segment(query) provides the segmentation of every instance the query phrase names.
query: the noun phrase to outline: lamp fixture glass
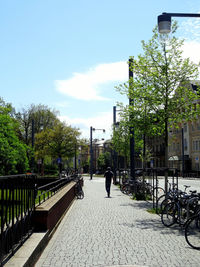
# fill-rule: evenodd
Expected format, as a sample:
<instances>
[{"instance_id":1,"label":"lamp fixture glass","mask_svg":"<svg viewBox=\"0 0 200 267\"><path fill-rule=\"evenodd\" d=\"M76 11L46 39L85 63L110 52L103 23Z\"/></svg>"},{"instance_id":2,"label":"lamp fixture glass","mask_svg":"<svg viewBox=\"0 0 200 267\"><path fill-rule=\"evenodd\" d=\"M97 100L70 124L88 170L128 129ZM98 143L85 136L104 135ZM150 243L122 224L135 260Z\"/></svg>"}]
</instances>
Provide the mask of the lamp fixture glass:
<instances>
[{"instance_id":1,"label":"lamp fixture glass","mask_svg":"<svg viewBox=\"0 0 200 267\"><path fill-rule=\"evenodd\" d=\"M167 34L171 32L171 16L166 14L161 14L163 15L158 16L158 29L159 33L163 34Z\"/></svg>"}]
</instances>

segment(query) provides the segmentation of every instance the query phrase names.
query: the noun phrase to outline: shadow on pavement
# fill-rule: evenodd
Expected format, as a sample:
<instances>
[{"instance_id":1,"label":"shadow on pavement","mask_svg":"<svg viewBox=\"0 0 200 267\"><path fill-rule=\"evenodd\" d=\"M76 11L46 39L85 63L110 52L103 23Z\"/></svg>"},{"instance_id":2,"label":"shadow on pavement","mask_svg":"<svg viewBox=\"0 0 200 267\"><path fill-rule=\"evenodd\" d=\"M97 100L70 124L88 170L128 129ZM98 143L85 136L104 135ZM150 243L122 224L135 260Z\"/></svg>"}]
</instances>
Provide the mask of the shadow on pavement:
<instances>
[{"instance_id":1,"label":"shadow on pavement","mask_svg":"<svg viewBox=\"0 0 200 267\"><path fill-rule=\"evenodd\" d=\"M179 236L183 236L184 234L184 230L182 229L176 224L170 227L165 227L162 223L161 221L155 219L155 220L144 219L142 220L137 220L133 223L126 223L120 224L125 227L135 228L139 228L143 230L145 230L150 229L154 231L158 231L163 235L168 235L170 234Z\"/></svg>"},{"instance_id":2,"label":"shadow on pavement","mask_svg":"<svg viewBox=\"0 0 200 267\"><path fill-rule=\"evenodd\" d=\"M131 204L130 202L119 205L122 206L130 206L137 209L146 209L144 210L151 209L153 207L152 203L144 201L137 201L133 200L133 201Z\"/></svg>"},{"instance_id":3,"label":"shadow on pavement","mask_svg":"<svg viewBox=\"0 0 200 267\"><path fill-rule=\"evenodd\" d=\"M183 236L184 234L184 229L183 229L177 224L172 225L174 226L168 227L164 226L161 221L160 216L159 216L156 214L151 214L155 216L153 219L148 218L144 218L137 220L137 219L133 222L135 223L122 223L121 225L125 227L145 229L152 229L153 231L157 231L161 232L162 235L167 235L171 234L179 236ZM143 209L143 211L148 213L148 211L147 210L152 208L152 203L150 203L143 201L135 201L132 203L126 203L119 206L130 206L134 208L135 209Z\"/></svg>"}]
</instances>

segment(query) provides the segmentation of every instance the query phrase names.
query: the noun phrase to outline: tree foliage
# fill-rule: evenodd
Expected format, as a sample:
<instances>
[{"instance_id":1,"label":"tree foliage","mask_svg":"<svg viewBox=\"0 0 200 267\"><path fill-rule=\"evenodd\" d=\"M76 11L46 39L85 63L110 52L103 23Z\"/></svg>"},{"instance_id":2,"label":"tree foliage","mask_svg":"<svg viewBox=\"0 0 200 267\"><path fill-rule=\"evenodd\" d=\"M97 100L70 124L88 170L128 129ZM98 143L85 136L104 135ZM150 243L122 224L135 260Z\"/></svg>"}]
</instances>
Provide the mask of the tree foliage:
<instances>
[{"instance_id":1,"label":"tree foliage","mask_svg":"<svg viewBox=\"0 0 200 267\"><path fill-rule=\"evenodd\" d=\"M129 118L130 112L129 114L129 109L126 105L126 107L122 107L122 105L120 105L120 122L117 123L117 125L113 125L113 129L112 144L115 151L117 152L118 156L122 156L124 159L125 168L127 168L129 164L130 152L130 127L132 124ZM141 151L143 143L142 142L142 137L141 132L137 126L134 130L135 150L135 152L139 153Z\"/></svg>"},{"instance_id":2,"label":"tree foliage","mask_svg":"<svg viewBox=\"0 0 200 267\"><path fill-rule=\"evenodd\" d=\"M168 167L168 131L171 124L177 124L184 121L190 120L200 111L198 104L195 110L193 107L194 101L199 97L197 93L192 90L188 86L188 81L197 79L198 73L198 65L193 63L187 58L183 58L183 53L182 48L184 41L176 38L175 34L177 27L176 23L174 23L172 37L164 40L160 38L156 27L153 31L153 36L148 42L142 41L143 54L138 56L136 60L133 56L132 59L132 63L130 67L134 74L134 78L130 80L127 84L120 85L118 89L121 93L125 93L128 97L134 100L134 104L129 107L129 115L131 118L131 124L142 132L148 135L163 135L165 140L165 166Z\"/></svg>"},{"instance_id":3,"label":"tree foliage","mask_svg":"<svg viewBox=\"0 0 200 267\"><path fill-rule=\"evenodd\" d=\"M111 166L111 157L109 152L103 152L105 153L101 153L98 158L97 160L98 168L99 170L104 171L105 171L108 166Z\"/></svg>"},{"instance_id":4,"label":"tree foliage","mask_svg":"<svg viewBox=\"0 0 200 267\"><path fill-rule=\"evenodd\" d=\"M54 110L52 110L47 106L41 104L37 105L32 104L30 107L26 108L22 108L22 110L16 114L16 117L20 124L20 135L22 139L27 145L31 145L32 141L32 132L33 130L35 135L43 130L53 128L55 124L58 120L57 116L58 112Z\"/></svg>"},{"instance_id":5,"label":"tree foliage","mask_svg":"<svg viewBox=\"0 0 200 267\"><path fill-rule=\"evenodd\" d=\"M26 171L28 167L28 161L26 153L26 145L22 142L19 140L16 129L18 128L18 125L14 118L10 117L13 113L13 109L11 105L5 103L1 98L0 105L0 175L5 175L9 174L22 173Z\"/></svg>"},{"instance_id":6,"label":"tree foliage","mask_svg":"<svg viewBox=\"0 0 200 267\"><path fill-rule=\"evenodd\" d=\"M46 129L36 135L36 143L35 141L36 149L36 154L38 158L44 158L45 155L49 155L53 158L55 159L60 158L68 158L73 157L75 153L75 149L77 145L78 139L80 132L76 129L61 122L57 122L55 126L54 127L50 129Z\"/></svg>"},{"instance_id":7,"label":"tree foliage","mask_svg":"<svg viewBox=\"0 0 200 267\"><path fill-rule=\"evenodd\" d=\"M73 157L77 151L77 148L80 142L79 138L80 134L79 130L59 121L56 111L52 110L44 105L31 105L28 109L23 108L20 112L16 113L11 104L5 102L0 97L0 175L20 173L23 173L29 170L32 165L33 158L42 160L42 165L45 158L48 162L48 164L54 162L52 161L58 158L69 159ZM32 130L33 130L35 137L35 144L33 149L32 145Z\"/></svg>"}]
</instances>

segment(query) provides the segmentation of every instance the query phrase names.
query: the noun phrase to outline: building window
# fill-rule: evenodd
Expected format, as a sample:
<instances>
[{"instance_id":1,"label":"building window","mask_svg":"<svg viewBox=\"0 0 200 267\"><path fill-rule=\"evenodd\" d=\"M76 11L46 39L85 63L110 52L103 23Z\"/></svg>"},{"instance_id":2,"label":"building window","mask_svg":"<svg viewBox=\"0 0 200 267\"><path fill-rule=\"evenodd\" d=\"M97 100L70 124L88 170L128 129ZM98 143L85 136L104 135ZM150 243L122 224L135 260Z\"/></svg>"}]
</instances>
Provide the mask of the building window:
<instances>
[{"instance_id":1,"label":"building window","mask_svg":"<svg viewBox=\"0 0 200 267\"><path fill-rule=\"evenodd\" d=\"M187 131L187 124L184 124L184 133L188 132Z\"/></svg>"},{"instance_id":2,"label":"building window","mask_svg":"<svg viewBox=\"0 0 200 267\"><path fill-rule=\"evenodd\" d=\"M196 139L195 144L195 150L198 151L199 149L199 145L198 147L199 143Z\"/></svg>"},{"instance_id":3,"label":"building window","mask_svg":"<svg viewBox=\"0 0 200 267\"><path fill-rule=\"evenodd\" d=\"M187 150L187 140L188 139L184 138L184 150Z\"/></svg>"},{"instance_id":4,"label":"building window","mask_svg":"<svg viewBox=\"0 0 200 267\"><path fill-rule=\"evenodd\" d=\"M193 151L200 151L200 140L193 140L192 145Z\"/></svg>"},{"instance_id":5,"label":"building window","mask_svg":"<svg viewBox=\"0 0 200 267\"><path fill-rule=\"evenodd\" d=\"M173 143L173 151L175 151L175 143Z\"/></svg>"},{"instance_id":6,"label":"building window","mask_svg":"<svg viewBox=\"0 0 200 267\"><path fill-rule=\"evenodd\" d=\"M192 125L192 131L195 131L195 127L193 122Z\"/></svg>"},{"instance_id":7,"label":"building window","mask_svg":"<svg viewBox=\"0 0 200 267\"><path fill-rule=\"evenodd\" d=\"M178 142L176 146L178 147L176 147L176 151L179 151L179 147L180 149L179 144Z\"/></svg>"}]
</instances>

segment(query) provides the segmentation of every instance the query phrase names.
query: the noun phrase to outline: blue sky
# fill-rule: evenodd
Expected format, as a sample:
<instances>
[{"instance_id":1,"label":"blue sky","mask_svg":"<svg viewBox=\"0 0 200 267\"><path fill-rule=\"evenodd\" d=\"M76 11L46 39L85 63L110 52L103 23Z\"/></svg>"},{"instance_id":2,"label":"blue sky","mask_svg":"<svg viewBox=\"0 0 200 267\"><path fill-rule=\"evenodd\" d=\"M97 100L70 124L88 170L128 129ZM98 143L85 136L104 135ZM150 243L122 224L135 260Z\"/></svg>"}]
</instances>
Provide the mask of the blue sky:
<instances>
[{"instance_id":1,"label":"blue sky","mask_svg":"<svg viewBox=\"0 0 200 267\"><path fill-rule=\"evenodd\" d=\"M94 133L94 138L109 137L111 128L113 107L117 101L128 101L116 91L115 87L128 79L128 70L127 61L130 56L137 56L141 52L141 40L149 40L152 35L152 30L157 22L157 16L163 12L194 13L200 12L200 0L169 0L165 1L157 0L68 0L0 0L0 34L1 38L0 47L0 95L7 102L11 103L17 110L28 107L32 104L43 104L60 112L60 118L70 125L79 127L84 137L88 137L90 126L100 129L106 129L105 135L100 131ZM200 19L177 18L180 27L179 35L186 38L185 48L185 55L194 60L200 60Z\"/></svg>"}]
</instances>

